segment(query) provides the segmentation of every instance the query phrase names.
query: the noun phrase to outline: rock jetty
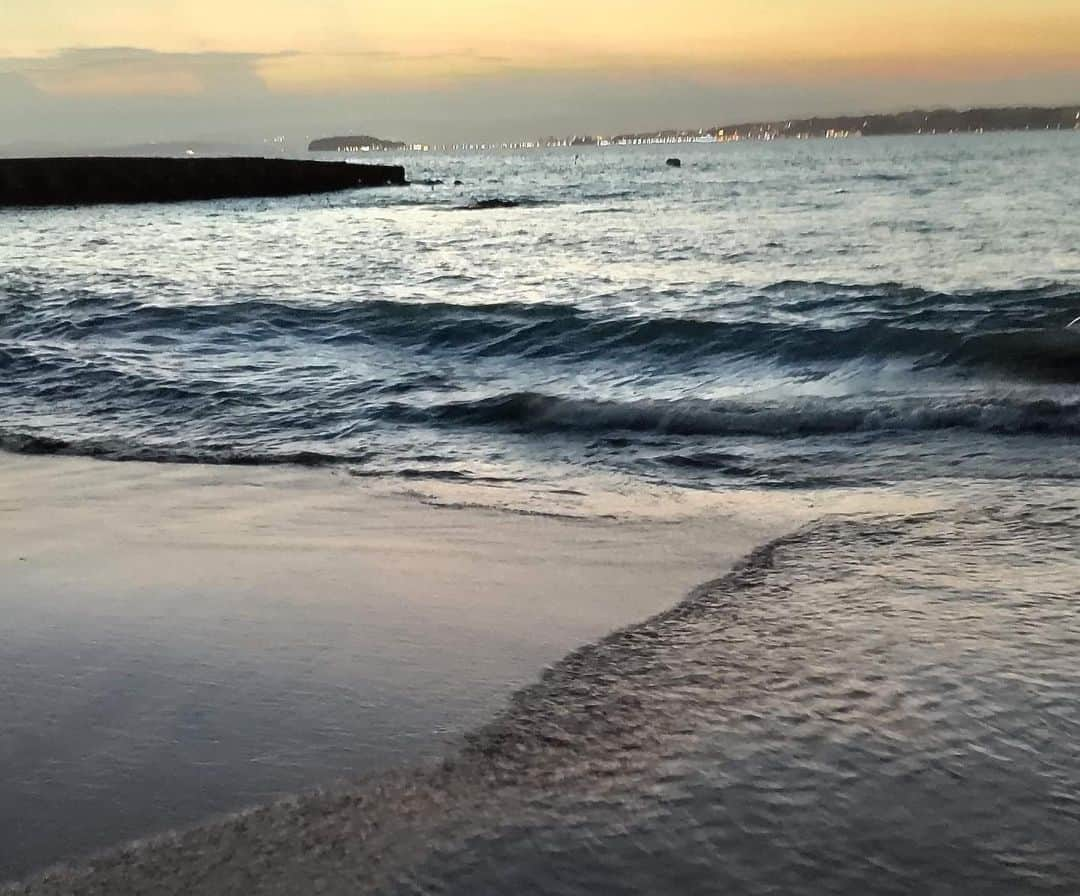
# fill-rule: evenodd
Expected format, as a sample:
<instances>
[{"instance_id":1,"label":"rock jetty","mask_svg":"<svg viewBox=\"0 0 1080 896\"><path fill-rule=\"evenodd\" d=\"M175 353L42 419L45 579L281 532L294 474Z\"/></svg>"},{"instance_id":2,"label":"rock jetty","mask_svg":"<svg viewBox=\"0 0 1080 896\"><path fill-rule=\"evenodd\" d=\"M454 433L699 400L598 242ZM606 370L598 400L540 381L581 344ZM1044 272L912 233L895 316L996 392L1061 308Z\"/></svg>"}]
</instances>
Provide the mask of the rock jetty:
<instances>
[{"instance_id":1,"label":"rock jetty","mask_svg":"<svg viewBox=\"0 0 1080 896\"><path fill-rule=\"evenodd\" d=\"M171 202L244 197L273 197L330 192L355 188L406 184L404 167L393 165L366 165L300 160L232 157L216 158L73 157L49 158L0 159L0 206L80 205L109 203Z\"/></svg>"}]
</instances>

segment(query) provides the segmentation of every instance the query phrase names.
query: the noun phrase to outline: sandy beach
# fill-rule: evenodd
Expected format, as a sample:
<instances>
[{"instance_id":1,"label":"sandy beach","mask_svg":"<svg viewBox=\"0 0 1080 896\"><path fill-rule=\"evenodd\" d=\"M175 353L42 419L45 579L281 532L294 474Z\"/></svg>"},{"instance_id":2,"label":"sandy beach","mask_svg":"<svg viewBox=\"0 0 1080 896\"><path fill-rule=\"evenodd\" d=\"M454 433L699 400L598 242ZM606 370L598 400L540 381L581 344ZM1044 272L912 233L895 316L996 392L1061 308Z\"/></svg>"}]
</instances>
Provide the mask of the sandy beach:
<instances>
[{"instance_id":1,"label":"sandy beach","mask_svg":"<svg viewBox=\"0 0 1080 896\"><path fill-rule=\"evenodd\" d=\"M993 839L1036 827L1053 860L1051 881L1068 879L1071 752L1058 748L1071 721L1073 604L1048 599L1035 612L1022 584L1035 574L1047 594L1065 594L1075 580L1075 504L1053 483L1013 495L972 491L911 498L896 491L754 492L511 490L372 480L314 470L129 464L3 456L4 706L4 822L25 882L3 890L15 894L220 894L520 892L540 881L542 893L609 891L626 875L633 893L679 883L705 893L717 848L736 856L723 879L755 892L808 873L784 833L812 846L814 874L844 876L828 851L841 848L859 881L878 880L874 856L910 839L922 859L896 873L894 893L930 872L954 879L950 855L990 888L1018 878ZM1001 529L1029 519L1028 548L979 573L989 549L1002 550ZM711 838L707 859L676 848L670 872L651 856L688 834ZM1003 788L1015 803L1015 825L1002 825L996 794ZM957 819L948 836L924 825L940 812ZM1033 740L1047 746L1031 767L1015 765ZM1008 706L1000 701L1017 689L1047 694ZM762 819L760 827L733 822L731 806ZM971 795L966 776L995 785Z\"/></svg>"},{"instance_id":2,"label":"sandy beach","mask_svg":"<svg viewBox=\"0 0 1080 896\"><path fill-rule=\"evenodd\" d=\"M0 455L0 552L5 725L0 741L5 777L0 823L8 833L0 866L8 879L135 838L186 826L284 794L441 757L503 706L510 695L570 650L674 605L692 588L723 573L753 546L801 524L821 511L820 497L644 492L583 497L570 488L542 500L501 489L371 481L319 470L139 464ZM858 498L833 496L835 507L857 505Z\"/></svg>"},{"instance_id":3,"label":"sandy beach","mask_svg":"<svg viewBox=\"0 0 1080 896\"><path fill-rule=\"evenodd\" d=\"M1080 890L1080 666L1080 453L1080 227L1075 130L841 139L773 139L611 146L375 152L362 158L409 170L413 186L273 198L0 209L0 892L39 896L378 894L382 896L745 894L1075 893ZM164 143L184 159L12 162L35 190L40 172L71 172L90 200L158 171L226 172L243 163ZM261 142L268 170L292 168L286 143Z\"/></svg>"}]
</instances>

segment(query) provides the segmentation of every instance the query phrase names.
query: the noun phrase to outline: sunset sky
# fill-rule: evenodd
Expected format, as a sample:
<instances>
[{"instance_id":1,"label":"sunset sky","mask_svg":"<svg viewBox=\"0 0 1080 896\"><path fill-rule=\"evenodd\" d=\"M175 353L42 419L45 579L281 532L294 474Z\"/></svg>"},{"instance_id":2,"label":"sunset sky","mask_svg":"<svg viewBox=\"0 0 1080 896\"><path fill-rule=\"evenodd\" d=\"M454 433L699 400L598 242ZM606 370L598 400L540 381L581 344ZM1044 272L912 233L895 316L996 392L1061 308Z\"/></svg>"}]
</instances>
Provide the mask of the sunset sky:
<instances>
[{"instance_id":1,"label":"sunset sky","mask_svg":"<svg viewBox=\"0 0 1080 896\"><path fill-rule=\"evenodd\" d=\"M412 0L3 0L0 9L0 143L24 140L139 140L280 133L360 131L408 139L476 139L721 123L738 119L849 111L883 111L916 105L1080 101L1080 4L1073 0L908 0L902 3L836 0Z\"/></svg>"}]
</instances>

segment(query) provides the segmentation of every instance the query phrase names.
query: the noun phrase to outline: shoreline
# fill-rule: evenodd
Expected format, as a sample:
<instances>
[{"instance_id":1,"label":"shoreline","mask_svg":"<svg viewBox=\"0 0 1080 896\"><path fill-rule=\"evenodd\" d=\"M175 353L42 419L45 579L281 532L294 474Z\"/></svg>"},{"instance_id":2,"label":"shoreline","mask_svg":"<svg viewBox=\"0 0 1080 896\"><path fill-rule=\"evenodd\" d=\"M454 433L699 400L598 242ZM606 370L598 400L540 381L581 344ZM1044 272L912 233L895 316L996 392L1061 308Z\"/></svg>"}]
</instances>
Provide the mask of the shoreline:
<instances>
[{"instance_id":1,"label":"shoreline","mask_svg":"<svg viewBox=\"0 0 1080 896\"><path fill-rule=\"evenodd\" d=\"M315 790L160 837L149 838L0 891L25 896L212 894L540 892L544 893L655 892L677 881L680 892L713 892L717 886L772 893L790 881L813 879L906 893L933 879L960 890L974 879L985 892L1023 889L1032 869L1055 890L1077 878L1069 811L1059 783L1076 768L1069 749L1039 749L1053 733L1064 746L1075 715L1054 713L1002 683L1054 684L1071 694L1075 673L1068 649L1075 641L1053 601L1034 608L1022 582L1038 569L1050 594L1069 596L1075 562L1068 534L1044 557L1031 561L1031 549L1079 522L1050 487L1036 496L1005 490L997 507L887 507L872 515L823 517L753 549L726 574L695 589L674 606L569 653L468 736L462 748L437 764L400 768L344 786ZM999 567L959 579L953 570L983 556L1008 530L1017 538ZM706 841L708 851L686 853L679 846L688 830ZM943 836L934 826L942 817L975 833ZM1017 860L1013 844L1033 837L1040 846ZM1001 788L1013 792L1014 815L1001 817ZM922 858L900 865L906 844L914 844ZM1034 665L1016 676L1021 656Z\"/></svg>"},{"instance_id":2,"label":"shoreline","mask_svg":"<svg viewBox=\"0 0 1080 896\"><path fill-rule=\"evenodd\" d=\"M0 751L9 756L8 823L22 826L23 838L10 841L5 880L114 847L136 837L185 828L310 788L440 761L462 744L464 735L499 714L513 694L574 650L676 605L694 588L721 575L757 545L819 515L811 500L775 495L559 496L564 506L538 508L531 499L507 503L507 489L428 483L375 483L323 470L152 464L0 454L0 566L6 586L0 593L9 633L0 641L13 711ZM120 820L96 815L110 799L124 805ZM199 786L221 789L198 796Z\"/></svg>"},{"instance_id":3,"label":"shoreline","mask_svg":"<svg viewBox=\"0 0 1080 896\"><path fill-rule=\"evenodd\" d=\"M397 804L404 825L416 820L445 831L449 818L506 792L534 786L551 773L517 779L513 771L519 762L528 765L535 747L507 744L507 731L533 707L541 717L551 712L543 699L582 666L602 666L607 649L619 651L639 633L693 612L716 591L736 591L770 571L776 549L799 540L801 529L775 537L750 551L723 574L692 589L675 604L644 619L633 621L573 650L549 666L537 680L518 689L495 715L470 732L457 748L433 764L398 767L352 781L314 789L210 819L189 827L127 842L72 863L60 863L18 881L0 881L0 896L43 893L94 893L107 886L110 893L174 892L179 885L187 892L228 893L240 877L258 893L291 893L315 867L297 872L286 859L270 879L259 866L259 856L290 850L298 864L317 863L322 852L343 836L356 840L369 862L355 870L371 879L358 884L365 893L376 884L380 852L397 853L393 831L382 831L379 824L365 824L365 807L370 803L373 813ZM222 874L222 865L236 865L236 853L247 849L250 868L241 865ZM176 880L162 880L161 868L178 876ZM326 868L331 876L340 876L342 868ZM208 876L212 881L210 890L201 889ZM493 768L487 768L490 757L497 757Z\"/></svg>"},{"instance_id":4,"label":"shoreline","mask_svg":"<svg viewBox=\"0 0 1080 896\"><path fill-rule=\"evenodd\" d=\"M0 882L4 894L175 892L177 886L207 893L233 892L237 886L258 893L290 893L316 873L340 884L343 874L354 880L359 892L377 890L381 863L390 864L408 854L413 823L419 824L421 834L452 831L459 820L500 802L502 792L519 796L562 772L541 765L530 771L533 751L545 744L556 747L561 726L557 709L545 701L547 692L573 686L577 666L602 669L610 650L621 654L625 645L694 613L717 592L732 592L768 573L776 548L798 543L803 533L822 523L824 516L786 498L790 524L750 543L736 557L726 553L711 576L682 591L674 601L658 600L655 610L628 618L595 637L577 643L502 698L496 708L461 735L447 751L427 762L407 762L361 774L357 778L306 788L291 795L202 819L54 864L17 880ZM504 743L517 718L543 718L534 745ZM525 522L574 528L619 527L617 522L524 517ZM419 513L454 516L478 512L451 505L424 506ZM695 517L661 523L675 533ZM372 495L370 500L397 502L395 495ZM912 510L919 506L905 501L891 509ZM843 509L856 511L861 498ZM581 723L568 719L570 733ZM836 496L842 506L852 499ZM515 510L505 518L518 521ZM388 819L386 806L396 807ZM604 729L599 716L592 721Z\"/></svg>"},{"instance_id":5,"label":"shoreline","mask_svg":"<svg viewBox=\"0 0 1080 896\"><path fill-rule=\"evenodd\" d=\"M1074 561L1065 535L1053 559L1023 559L1062 526L1060 497L1049 486L1035 496L1006 490L994 514L979 506L890 505L859 516L829 515L765 542L674 605L571 651L524 688L438 762L403 766L331 787L323 787L126 845L0 887L5 896L220 894L487 892L593 893L624 886L625 892L652 892L675 879L686 892L712 892L718 881L754 892L773 892L785 881L804 880L808 865L823 879L906 892L929 879L960 887L974 879L988 892L1023 884L1032 865L1054 882L1075 880L1068 815L1056 782L1076 769L1069 750L1031 751L1053 732L1063 736L1072 723L1000 684L1056 682L1064 690L1075 677L1067 649L1075 642L1053 602L1035 610L1021 583L1038 568L1052 594L1067 595ZM999 543L1004 530L1020 537L1001 567L959 579L953 572ZM910 841L927 857L882 875L883 862ZM940 817L973 826L981 836L942 837L932 824ZM686 829L710 839L705 861L677 847ZM1012 842L1038 836L1041 850L1017 867ZM1000 788L1015 790L1016 817L1001 819ZM1015 663L1033 655L1034 670L1017 677ZM994 610L972 619L971 599ZM1022 719L1000 708L1010 694Z\"/></svg>"}]
</instances>

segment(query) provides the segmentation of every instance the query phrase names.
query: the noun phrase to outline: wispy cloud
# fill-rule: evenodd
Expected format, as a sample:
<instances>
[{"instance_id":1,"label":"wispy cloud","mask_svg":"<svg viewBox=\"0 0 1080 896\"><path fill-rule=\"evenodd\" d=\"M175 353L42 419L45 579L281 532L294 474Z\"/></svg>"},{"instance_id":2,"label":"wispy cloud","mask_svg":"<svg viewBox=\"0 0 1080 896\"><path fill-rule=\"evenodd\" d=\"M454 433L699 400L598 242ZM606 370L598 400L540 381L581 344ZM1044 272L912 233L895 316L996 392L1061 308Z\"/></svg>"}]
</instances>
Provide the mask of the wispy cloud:
<instances>
[{"instance_id":1,"label":"wispy cloud","mask_svg":"<svg viewBox=\"0 0 1080 896\"><path fill-rule=\"evenodd\" d=\"M1076 103L1080 56L1018 44L1008 52L944 52L930 42L887 52L853 39L838 40L813 55L754 56L735 38L710 44L708 53L692 50L642 53L616 48L575 52L540 37L521 53L478 34L451 47L419 43L394 47L356 40L343 48L281 48L268 52L209 49L166 51L138 45L68 46L45 53L0 55L0 143L19 140L99 141L95 145L242 133L316 135L344 130L423 140L492 139L554 133L612 132L663 126L695 126L735 120L892 109L933 104Z\"/></svg>"},{"instance_id":2,"label":"wispy cloud","mask_svg":"<svg viewBox=\"0 0 1080 896\"><path fill-rule=\"evenodd\" d=\"M0 58L0 71L23 79L43 94L53 96L112 96L116 97L196 95L214 92L243 93L266 90L256 71L257 64L268 56L260 54L207 52L165 53L143 48L118 46L114 47L68 47L42 57Z\"/></svg>"},{"instance_id":3,"label":"wispy cloud","mask_svg":"<svg viewBox=\"0 0 1080 896\"><path fill-rule=\"evenodd\" d=\"M481 82L558 75L636 80L645 77L687 80L704 84L770 83L779 80L823 83L852 78L894 78L900 81L936 79L954 82L1059 73L1080 74L1080 57L1071 52L1036 52L1020 45L1010 53L942 52L930 44L894 52L872 51L852 41L810 57L762 58L742 52L736 43L707 56L692 52L629 53L611 50L582 54L568 53L557 45L533 44L528 54L504 54L473 48L413 51L363 47L345 51L280 50L272 52L236 52L214 51L166 52L139 46L64 47L44 56L0 57L0 74L8 77L7 93L14 94L13 78L48 97L173 97L334 96L384 92L432 91Z\"/></svg>"},{"instance_id":4,"label":"wispy cloud","mask_svg":"<svg viewBox=\"0 0 1080 896\"><path fill-rule=\"evenodd\" d=\"M429 87L469 76L496 75L516 67L509 57L471 51L410 53L381 50L360 50L337 53L309 53L288 50L269 53L204 52L163 52L143 47L109 46L105 47L67 47L39 57L0 57L0 74L26 84L47 96L100 97L234 95L274 92L291 93L352 91L423 84Z\"/></svg>"}]
</instances>

